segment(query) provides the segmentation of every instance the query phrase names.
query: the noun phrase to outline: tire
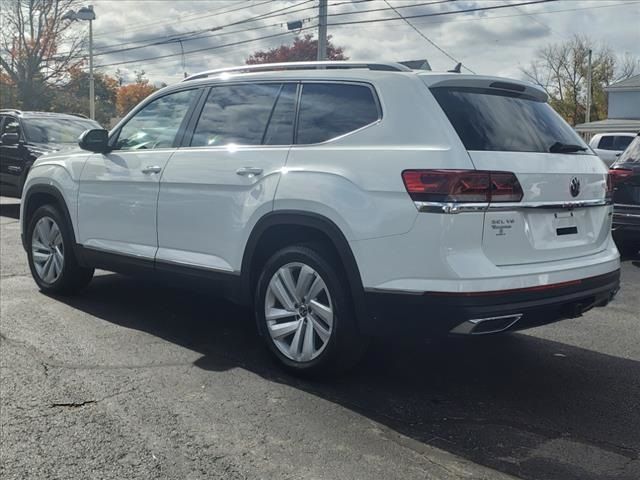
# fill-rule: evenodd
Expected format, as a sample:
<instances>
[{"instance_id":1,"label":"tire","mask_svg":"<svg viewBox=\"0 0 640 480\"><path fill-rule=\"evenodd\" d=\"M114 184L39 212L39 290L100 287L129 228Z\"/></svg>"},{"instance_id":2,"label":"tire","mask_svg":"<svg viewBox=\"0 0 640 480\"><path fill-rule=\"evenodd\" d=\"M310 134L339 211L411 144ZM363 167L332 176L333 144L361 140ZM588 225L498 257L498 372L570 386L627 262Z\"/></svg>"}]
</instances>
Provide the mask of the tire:
<instances>
[{"instance_id":1,"label":"tire","mask_svg":"<svg viewBox=\"0 0 640 480\"><path fill-rule=\"evenodd\" d=\"M52 205L45 205L40 207L35 211L28 224L26 241L29 267L32 275L40 290L46 293L68 295L76 293L86 287L93 277L94 269L81 267L78 262L74 252L74 239L71 227L59 209Z\"/></svg>"},{"instance_id":2,"label":"tire","mask_svg":"<svg viewBox=\"0 0 640 480\"><path fill-rule=\"evenodd\" d=\"M294 374L303 375L320 375L341 373L354 366L361 357L366 345L356 326L354 310L350 297L348 284L333 254L321 245L307 244L286 247L273 254L265 264L257 283L255 298L255 313L259 330L271 352L282 366ZM271 312L268 320L267 311Z\"/></svg>"}]
</instances>

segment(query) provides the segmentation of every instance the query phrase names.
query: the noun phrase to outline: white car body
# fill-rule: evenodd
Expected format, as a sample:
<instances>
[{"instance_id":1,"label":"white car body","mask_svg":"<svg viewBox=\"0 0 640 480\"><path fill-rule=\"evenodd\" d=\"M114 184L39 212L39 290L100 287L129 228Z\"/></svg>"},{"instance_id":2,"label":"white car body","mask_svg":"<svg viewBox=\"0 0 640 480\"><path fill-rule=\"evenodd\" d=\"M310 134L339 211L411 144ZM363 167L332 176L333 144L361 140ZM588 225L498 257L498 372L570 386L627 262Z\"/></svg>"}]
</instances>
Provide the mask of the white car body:
<instances>
[{"instance_id":1,"label":"white car body","mask_svg":"<svg viewBox=\"0 0 640 480\"><path fill-rule=\"evenodd\" d=\"M605 162L607 166L611 166L631 142L637 134L628 132L612 132L610 133L600 133L593 136L589 142L589 145L598 156Z\"/></svg>"},{"instance_id":2,"label":"white car body","mask_svg":"<svg viewBox=\"0 0 640 480\"><path fill-rule=\"evenodd\" d=\"M25 186L21 219L24 233L27 229L30 193L55 188L68 211L76 242L83 253L104 254L148 263L157 269L185 267L237 279L248 278L252 253L260 244L260 233L291 218L301 218L300 229L318 224L332 238L342 237L345 243L335 246L347 271L362 331L375 332L389 315L379 314L380 297L410 298L404 305L431 294L456 295L493 295L499 291L520 291L573 284L608 275L607 298L596 296L577 302L580 291L568 293L564 307L574 309L562 317L577 315L591 306L586 301L604 305L616 292L619 256L610 234L612 209L607 198L607 168L592 152L560 153L468 151L429 89L440 86L483 88L504 80L482 76L359 69L324 70L313 69L220 75L183 82L155 93L144 104L179 89L212 87L237 82L343 82L372 87L380 106L380 119L340 137L312 145L253 146L231 145L196 147L178 147L93 153L85 151L48 155L34 163ZM413 169L452 169L514 172L522 188L523 198L518 202L491 205L414 202L408 195L401 172ZM470 312L445 329L470 334L481 308L470 307ZM519 310L486 308L486 317L511 316L508 327L524 314ZM242 280L232 297L251 304L252 280ZM538 97L545 95L529 83L507 81ZM440 322L436 315L413 319L424 324ZM569 193L574 178L581 187L578 197ZM136 115L137 109L112 130L112 135ZM558 236L558 228L578 229L576 234ZM103 259L92 265L109 268L109 262Z\"/></svg>"}]
</instances>

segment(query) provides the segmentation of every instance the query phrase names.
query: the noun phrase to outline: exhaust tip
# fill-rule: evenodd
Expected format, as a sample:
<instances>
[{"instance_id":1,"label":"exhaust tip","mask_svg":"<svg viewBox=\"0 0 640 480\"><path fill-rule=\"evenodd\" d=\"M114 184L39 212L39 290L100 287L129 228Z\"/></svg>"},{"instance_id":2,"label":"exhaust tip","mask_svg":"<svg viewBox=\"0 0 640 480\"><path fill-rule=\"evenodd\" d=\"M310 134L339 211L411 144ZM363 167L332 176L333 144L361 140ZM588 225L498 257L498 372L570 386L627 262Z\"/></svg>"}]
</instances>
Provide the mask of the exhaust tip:
<instances>
[{"instance_id":1,"label":"exhaust tip","mask_svg":"<svg viewBox=\"0 0 640 480\"><path fill-rule=\"evenodd\" d=\"M479 335L497 333L504 331L510 328L523 317L522 313L508 315L466 320L451 330L449 333L463 335Z\"/></svg>"}]
</instances>

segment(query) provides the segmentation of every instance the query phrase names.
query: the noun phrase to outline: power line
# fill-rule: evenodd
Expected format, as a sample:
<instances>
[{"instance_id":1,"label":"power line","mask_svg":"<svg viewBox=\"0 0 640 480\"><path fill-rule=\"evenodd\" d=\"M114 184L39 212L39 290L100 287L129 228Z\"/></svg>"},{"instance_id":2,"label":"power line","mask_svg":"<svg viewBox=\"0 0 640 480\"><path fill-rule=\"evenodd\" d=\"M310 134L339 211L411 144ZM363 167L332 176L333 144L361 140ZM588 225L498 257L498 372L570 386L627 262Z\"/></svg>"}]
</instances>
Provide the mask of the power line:
<instances>
[{"instance_id":1,"label":"power line","mask_svg":"<svg viewBox=\"0 0 640 480\"><path fill-rule=\"evenodd\" d=\"M207 14L197 13L190 14L178 17L169 21L164 20L160 21L152 22L145 24L141 24L135 27L116 31L111 31L96 35L96 37L109 36L113 35L115 33L128 33L134 31L142 30L146 29L150 26L157 25L169 25L174 24L177 22L187 22L222 14L235 12L236 11L247 8L246 6L237 7L237 1L232 10L223 11L229 7L229 5L227 5L218 9L211 11ZM250 6L255 7L271 2L273 0L265 0L260 3ZM251 0L245 0L243 4L249 3Z\"/></svg>"},{"instance_id":2,"label":"power line","mask_svg":"<svg viewBox=\"0 0 640 480\"><path fill-rule=\"evenodd\" d=\"M479 7L460 10L450 11L408 16L401 18L396 17L392 18L373 19L342 22L331 24L328 26L343 26L355 24L374 23L403 20L407 18L415 18L438 17L445 15L457 14L521 6L537 4L548 3L557 0L537 0L514 4L510 4L487 7ZM188 55L232 46L237 46L262 40L280 37L288 34L291 32L283 32L261 37L198 49L185 52L184 55ZM151 61L180 56L182 53L174 53L146 58L110 63L97 66L96 68L102 68L106 67L147 61ZM616 5L599 5L591 7L583 7L580 9L598 8L612 6ZM480 17L466 20L477 20L500 17ZM316 26L309 26L299 30L304 31L316 28ZM639 2L626 2L617 5L632 4ZM510 15L513 16L520 16L524 14ZM565 11L571 11L577 9L568 9Z\"/></svg>"},{"instance_id":3,"label":"power line","mask_svg":"<svg viewBox=\"0 0 640 480\"><path fill-rule=\"evenodd\" d=\"M486 7L479 7L453 11L438 12L434 13L405 16L401 18L395 17L391 18L371 19L344 22L329 24L329 26L350 25L382 22L403 20L417 18L431 17L473 12L515 7L529 5L547 3L558 1L559 0L532 0L527 2L497 5Z\"/></svg>"},{"instance_id":4,"label":"power line","mask_svg":"<svg viewBox=\"0 0 640 480\"><path fill-rule=\"evenodd\" d=\"M408 20L399 12L386 0L383 1L401 18L417 33L428 42L446 56L455 62L461 64L466 69L475 75L477 73L468 67L460 62L424 34Z\"/></svg>"}]
</instances>

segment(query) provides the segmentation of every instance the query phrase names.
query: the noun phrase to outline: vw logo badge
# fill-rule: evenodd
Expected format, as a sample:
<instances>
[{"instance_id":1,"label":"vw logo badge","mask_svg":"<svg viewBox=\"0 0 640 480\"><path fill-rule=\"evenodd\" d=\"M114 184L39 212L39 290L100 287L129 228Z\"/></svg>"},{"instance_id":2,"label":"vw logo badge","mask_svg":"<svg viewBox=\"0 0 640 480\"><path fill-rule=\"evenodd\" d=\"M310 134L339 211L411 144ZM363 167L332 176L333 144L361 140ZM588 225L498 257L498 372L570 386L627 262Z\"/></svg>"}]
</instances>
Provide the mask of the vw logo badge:
<instances>
[{"instance_id":1,"label":"vw logo badge","mask_svg":"<svg viewBox=\"0 0 640 480\"><path fill-rule=\"evenodd\" d=\"M570 183L570 192L572 196L572 197L576 197L579 195L581 186L580 183L579 179L577 177L573 177Z\"/></svg>"}]
</instances>

